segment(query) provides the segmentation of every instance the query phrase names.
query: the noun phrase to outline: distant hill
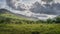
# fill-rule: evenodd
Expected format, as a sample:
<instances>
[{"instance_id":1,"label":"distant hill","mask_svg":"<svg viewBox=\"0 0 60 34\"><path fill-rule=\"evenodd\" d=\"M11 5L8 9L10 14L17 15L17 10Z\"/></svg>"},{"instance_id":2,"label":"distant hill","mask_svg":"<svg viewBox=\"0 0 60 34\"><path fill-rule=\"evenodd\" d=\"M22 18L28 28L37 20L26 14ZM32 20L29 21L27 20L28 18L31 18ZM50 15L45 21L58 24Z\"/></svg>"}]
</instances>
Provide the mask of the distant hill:
<instances>
[{"instance_id":1,"label":"distant hill","mask_svg":"<svg viewBox=\"0 0 60 34\"><path fill-rule=\"evenodd\" d=\"M9 18L19 19L24 20L37 20L37 18L32 17L28 17L24 15L18 14L13 13L6 9L0 9L0 16L6 17Z\"/></svg>"},{"instance_id":2,"label":"distant hill","mask_svg":"<svg viewBox=\"0 0 60 34\"><path fill-rule=\"evenodd\" d=\"M5 23L9 24L7 23L11 24L9 23L17 24L15 23L19 24L28 23L32 23L33 21L33 24L36 19L24 16L25 15L15 14L6 9L0 9L0 23Z\"/></svg>"},{"instance_id":3,"label":"distant hill","mask_svg":"<svg viewBox=\"0 0 60 34\"><path fill-rule=\"evenodd\" d=\"M0 9L0 16L7 17L7 18L11 18L22 19L22 17L18 16L16 15L18 14L15 14L6 9ZM23 17L23 19L24 19L24 18Z\"/></svg>"},{"instance_id":4,"label":"distant hill","mask_svg":"<svg viewBox=\"0 0 60 34\"><path fill-rule=\"evenodd\" d=\"M3 13L8 13L6 12L10 13L10 11L6 9L0 9L0 14Z\"/></svg>"}]
</instances>

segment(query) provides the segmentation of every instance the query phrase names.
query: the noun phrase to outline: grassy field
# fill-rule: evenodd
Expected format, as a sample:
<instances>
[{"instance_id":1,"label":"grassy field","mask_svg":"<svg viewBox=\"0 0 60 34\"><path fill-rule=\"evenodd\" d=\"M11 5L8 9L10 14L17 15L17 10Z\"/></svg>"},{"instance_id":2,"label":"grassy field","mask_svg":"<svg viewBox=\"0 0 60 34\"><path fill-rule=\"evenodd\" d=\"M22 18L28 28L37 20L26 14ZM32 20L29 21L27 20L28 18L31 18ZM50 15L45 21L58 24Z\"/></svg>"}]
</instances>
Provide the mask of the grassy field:
<instances>
[{"instance_id":1,"label":"grassy field","mask_svg":"<svg viewBox=\"0 0 60 34\"><path fill-rule=\"evenodd\" d=\"M60 34L60 24L0 24L0 34L32 34L36 33L41 34Z\"/></svg>"},{"instance_id":2,"label":"grassy field","mask_svg":"<svg viewBox=\"0 0 60 34\"><path fill-rule=\"evenodd\" d=\"M47 23L43 22L45 23L40 22L40 20L38 21L34 21L26 19L28 18L19 17L21 16L16 16L16 15L9 12L4 12L6 13L2 12L4 13L0 13L0 34L60 34L60 24L56 24L58 23L54 24L51 22L51 24L48 24L49 21L49 23L50 23L49 19L48 21ZM59 22L60 23L60 19ZM1 12L1 11L0 10L0 12Z\"/></svg>"}]
</instances>

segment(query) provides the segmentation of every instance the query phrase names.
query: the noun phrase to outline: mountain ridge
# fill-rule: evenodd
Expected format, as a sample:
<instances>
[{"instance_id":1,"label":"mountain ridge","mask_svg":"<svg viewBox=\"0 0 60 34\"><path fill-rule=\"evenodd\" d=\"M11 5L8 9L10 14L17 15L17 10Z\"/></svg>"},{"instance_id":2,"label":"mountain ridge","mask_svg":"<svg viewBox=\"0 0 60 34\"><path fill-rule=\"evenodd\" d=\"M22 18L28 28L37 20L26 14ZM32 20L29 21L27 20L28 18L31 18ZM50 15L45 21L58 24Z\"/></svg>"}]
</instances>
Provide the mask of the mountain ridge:
<instances>
[{"instance_id":1,"label":"mountain ridge","mask_svg":"<svg viewBox=\"0 0 60 34\"><path fill-rule=\"evenodd\" d=\"M4 16L4 17L7 17L10 18L13 17L14 19L17 18L17 19L34 20L35 19L35 20L39 20L37 18L34 18L34 17L28 17L24 15L21 15L21 14L15 14L15 13L10 12L9 10L6 9L0 9L0 16ZM15 17L15 18L14 17Z\"/></svg>"}]
</instances>

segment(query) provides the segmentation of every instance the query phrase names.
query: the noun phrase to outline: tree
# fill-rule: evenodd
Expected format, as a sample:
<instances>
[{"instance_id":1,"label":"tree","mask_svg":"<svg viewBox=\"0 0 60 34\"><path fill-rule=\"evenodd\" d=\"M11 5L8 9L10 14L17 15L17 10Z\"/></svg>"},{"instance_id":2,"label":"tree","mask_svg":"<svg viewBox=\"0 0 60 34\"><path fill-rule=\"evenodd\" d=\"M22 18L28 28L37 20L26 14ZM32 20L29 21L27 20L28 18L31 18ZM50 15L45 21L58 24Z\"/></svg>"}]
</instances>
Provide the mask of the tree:
<instances>
[{"instance_id":1,"label":"tree","mask_svg":"<svg viewBox=\"0 0 60 34\"><path fill-rule=\"evenodd\" d=\"M55 23L60 23L60 16L59 16L55 18Z\"/></svg>"},{"instance_id":2,"label":"tree","mask_svg":"<svg viewBox=\"0 0 60 34\"><path fill-rule=\"evenodd\" d=\"M48 18L46 22L49 23L53 23L53 20L49 18L49 20Z\"/></svg>"}]
</instances>

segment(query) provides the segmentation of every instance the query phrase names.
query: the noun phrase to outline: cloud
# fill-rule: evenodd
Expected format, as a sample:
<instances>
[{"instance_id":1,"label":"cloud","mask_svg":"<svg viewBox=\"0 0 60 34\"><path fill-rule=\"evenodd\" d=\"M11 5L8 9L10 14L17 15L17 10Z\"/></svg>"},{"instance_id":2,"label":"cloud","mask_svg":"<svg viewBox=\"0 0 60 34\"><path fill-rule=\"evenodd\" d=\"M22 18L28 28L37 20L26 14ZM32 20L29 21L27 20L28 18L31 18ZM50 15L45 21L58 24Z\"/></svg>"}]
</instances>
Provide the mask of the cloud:
<instances>
[{"instance_id":1,"label":"cloud","mask_svg":"<svg viewBox=\"0 0 60 34\"><path fill-rule=\"evenodd\" d=\"M31 6L32 4L35 3L36 1L38 2L41 3L41 0L0 0L0 4L2 4L1 6L6 8L7 9L11 10L11 12L13 12L13 13L21 14L26 16L30 16L31 17L33 15L33 18L35 16L40 19L41 18L36 16L37 15L37 13L32 12L28 10L20 11L20 9L23 9L23 8L25 9ZM60 0L55 0L56 2L60 2ZM40 10L39 7L35 9L35 11L38 9ZM8 5L7 4L5 4L5 2L8 3ZM41 16L42 14L40 14L38 16ZM13 7L14 8L14 10L11 7ZM45 14L43 14L43 17L44 15L46 16ZM18 10L15 10L15 9L18 9ZM10 6L9 8L8 6ZM51 16L50 14L49 16ZM2 2L1 2L2 1ZM7 2L6 1L7 1ZM26 6L25 6L26 5ZM27 6L28 5L28 6ZM19 11L18 10L19 10ZM38 11L37 12L38 12ZM45 18L45 17L44 18Z\"/></svg>"}]
</instances>

